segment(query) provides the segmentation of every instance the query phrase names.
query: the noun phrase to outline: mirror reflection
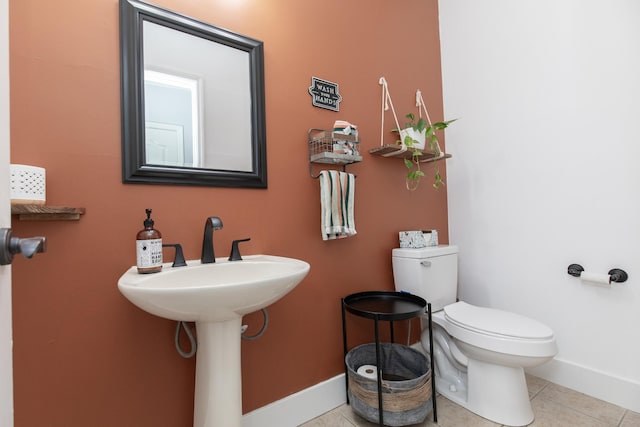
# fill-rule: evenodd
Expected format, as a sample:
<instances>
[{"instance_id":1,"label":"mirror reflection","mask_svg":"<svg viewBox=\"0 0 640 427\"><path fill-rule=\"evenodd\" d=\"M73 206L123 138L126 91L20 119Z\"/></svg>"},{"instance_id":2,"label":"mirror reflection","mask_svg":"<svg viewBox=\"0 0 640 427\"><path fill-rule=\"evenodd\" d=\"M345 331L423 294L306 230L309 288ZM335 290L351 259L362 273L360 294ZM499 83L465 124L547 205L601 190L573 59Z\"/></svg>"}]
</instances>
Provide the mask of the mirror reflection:
<instances>
[{"instance_id":1,"label":"mirror reflection","mask_svg":"<svg viewBox=\"0 0 640 427\"><path fill-rule=\"evenodd\" d=\"M201 96L199 92L200 79L184 77L145 69L144 73L145 113L145 159L147 164L194 167L202 167L201 157L204 148L201 141L203 133L199 124L202 120Z\"/></svg>"},{"instance_id":2,"label":"mirror reflection","mask_svg":"<svg viewBox=\"0 0 640 427\"><path fill-rule=\"evenodd\" d=\"M249 187L266 187L266 159L264 111L263 52L260 42L136 0L121 0L121 29L123 108L123 182L137 182Z\"/></svg>"}]
</instances>

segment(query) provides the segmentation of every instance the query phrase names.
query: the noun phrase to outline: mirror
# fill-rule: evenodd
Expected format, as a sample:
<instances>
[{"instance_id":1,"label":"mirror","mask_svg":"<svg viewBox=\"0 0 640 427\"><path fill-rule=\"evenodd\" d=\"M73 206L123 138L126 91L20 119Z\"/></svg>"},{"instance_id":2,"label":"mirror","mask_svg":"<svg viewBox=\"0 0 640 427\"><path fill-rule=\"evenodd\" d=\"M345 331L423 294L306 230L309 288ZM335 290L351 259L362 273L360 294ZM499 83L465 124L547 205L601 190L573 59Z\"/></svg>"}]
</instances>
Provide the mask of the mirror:
<instances>
[{"instance_id":1,"label":"mirror","mask_svg":"<svg viewBox=\"0 0 640 427\"><path fill-rule=\"evenodd\" d=\"M266 140L264 102L264 43L137 0L120 0L120 21L123 183L141 183L266 188Z\"/></svg>"}]
</instances>

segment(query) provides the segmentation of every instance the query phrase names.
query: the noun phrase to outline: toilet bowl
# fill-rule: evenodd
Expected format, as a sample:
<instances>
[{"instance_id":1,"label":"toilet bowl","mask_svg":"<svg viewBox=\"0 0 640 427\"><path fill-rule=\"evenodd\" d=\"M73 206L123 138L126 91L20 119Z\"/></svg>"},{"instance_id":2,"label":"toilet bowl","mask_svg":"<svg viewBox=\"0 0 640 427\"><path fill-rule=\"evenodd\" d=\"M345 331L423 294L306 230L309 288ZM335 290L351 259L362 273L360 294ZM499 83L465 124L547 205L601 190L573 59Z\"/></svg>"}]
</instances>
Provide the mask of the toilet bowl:
<instances>
[{"instance_id":1,"label":"toilet bowl","mask_svg":"<svg viewBox=\"0 0 640 427\"><path fill-rule=\"evenodd\" d=\"M447 398L481 416L504 425L520 426L529 424L534 418L530 402L523 368L537 366L552 359L558 351L553 332L546 326L534 320L513 313L470 305L464 302L456 302L433 314L434 348L436 370L435 377L436 389ZM424 348L429 350L429 330L424 328L421 341Z\"/></svg>"},{"instance_id":2,"label":"toilet bowl","mask_svg":"<svg viewBox=\"0 0 640 427\"><path fill-rule=\"evenodd\" d=\"M529 398L524 368L537 366L550 360L557 354L557 344L552 330L536 320L507 311L475 306L455 299L457 287L457 246L440 246L431 248L393 250L393 266L396 289L418 295L432 303L433 338L435 370L434 379L437 391L454 402L487 419L504 425L521 426L531 423L534 417ZM423 327L421 341L425 351L429 352L429 329Z\"/></svg>"}]
</instances>

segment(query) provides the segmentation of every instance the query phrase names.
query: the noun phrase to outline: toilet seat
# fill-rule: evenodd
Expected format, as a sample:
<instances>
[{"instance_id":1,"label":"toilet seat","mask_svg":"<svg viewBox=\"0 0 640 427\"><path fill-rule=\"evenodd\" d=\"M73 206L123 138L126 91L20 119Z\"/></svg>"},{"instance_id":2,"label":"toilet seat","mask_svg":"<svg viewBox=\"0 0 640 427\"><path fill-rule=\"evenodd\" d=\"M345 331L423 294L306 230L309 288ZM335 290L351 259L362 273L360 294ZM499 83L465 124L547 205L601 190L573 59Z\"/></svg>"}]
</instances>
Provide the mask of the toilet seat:
<instances>
[{"instance_id":1,"label":"toilet seat","mask_svg":"<svg viewBox=\"0 0 640 427\"><path fill-rule=\"evenodd\" d=\"M547 357L555 355L557 351L553 331L545 325L535 320L514 313L490 308L476 306L460 301L444 307L444 315L437 320L443 320L442 325L451 336L465 343L484 349L501 353L532 357Z\"/></svg>"},{"instance_id":2,"label":"toilet seat","mask_svg":"<svg viewBox=\"0 0 640 427\"><path fill-rule=\"evenodd\" d=\"M444 307L445 318L450 322L455 324L460 327L483 334L491 335L501 338L509 338L539 340L545 340L553 337L553 331L545 325L533 319L513 313L497 309L475 306L461 301Z\"/></svg>"}]
</instances>

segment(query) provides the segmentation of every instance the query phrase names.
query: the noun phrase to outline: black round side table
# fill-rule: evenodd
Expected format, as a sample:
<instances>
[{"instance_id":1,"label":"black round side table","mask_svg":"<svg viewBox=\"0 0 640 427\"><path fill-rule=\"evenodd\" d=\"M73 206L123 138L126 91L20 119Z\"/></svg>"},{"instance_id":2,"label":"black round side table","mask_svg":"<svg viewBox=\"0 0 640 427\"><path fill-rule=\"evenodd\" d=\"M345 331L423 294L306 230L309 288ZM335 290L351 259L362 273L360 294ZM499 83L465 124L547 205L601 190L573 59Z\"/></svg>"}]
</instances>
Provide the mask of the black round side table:
<instances>
[{"instance_id":1,"label":"black round side table","mask_svg":"<svg viewBox=\"0 0 640 427\"><path fill-rule=\"evenodd\" d=\"M374 327L376 354L378 403L379 421L379 426L384 426L384 416L383 412L381 358L379 334L379 321L389 321L391 343L394 339L393 321L407 320L421 316L426 313L428 317L428 323L430 342L430 364L432 387L433 420L437 423L436 395L434 377L433 343L432 333L431 304L420 297L409 293L388 291L368 291L351 294L342 299L342 321L344 354L346 358L347 349L346 312L361 317L370 319L374 321ZM348 403L348 368L345 361L345 378Z\"/></svg>"}]
</instances>

